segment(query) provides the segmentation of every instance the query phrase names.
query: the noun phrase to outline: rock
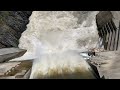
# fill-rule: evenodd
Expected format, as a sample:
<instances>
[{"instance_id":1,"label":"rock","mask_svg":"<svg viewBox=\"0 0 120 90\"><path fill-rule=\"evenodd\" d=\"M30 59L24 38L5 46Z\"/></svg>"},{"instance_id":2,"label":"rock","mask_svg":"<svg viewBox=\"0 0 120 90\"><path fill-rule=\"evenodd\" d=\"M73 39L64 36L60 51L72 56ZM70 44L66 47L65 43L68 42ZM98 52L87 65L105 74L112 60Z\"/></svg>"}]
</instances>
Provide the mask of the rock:
<instances>
[{"instance_id":1,"label":"rock","mask_svg":"<svg viewBox=\"0 0 120 90\"><path fill-rule=\"evenodd\" d=\"M120 16L120 11L111 11L111 12L113 16L113 20L117 28L119 28Z\"/></svg>"},{"instance_id":2,"label":"rock","mask_svg":"<svg viewBox=\"0 0 120 90\"><path fill-rule=\"evenodd\" d=\"M27 23L29 22L29 16L31 15L32 11L0 11L0 48L9 47L18 47L19 41L19 39L23 31L25 31Z\"/></svg>"},{"instance_id":3,"label":"rock","mask_svg":"<svg viewBox=\"0 0 120 90\"><path fill-rule=\"evenodd\" d=\"M119 51L114 51L102 52L96 53L96 56L92 58L91 62L92 60L94 62L93 65L94 63L97 67L98 71L100 75L100 77L104 76L106 80L107 79L119 79L120 77L120 71L119 73L120 69L120 66L119 68L120 64L120 59L119 61L120 55L120 51L118 50Z\"/></svg>"},{"instance_id":4,"label":"rock","mask_svg":"<svg viewBox=\"0 0 120 90\"><path fill-rule=\"evenodd\" d=\"M15 67L17 65L21 63L19 62L11 62L13 63L9 62L5 62L7 63L0 63L0 77L4 76L6 72L7 73L10 69L11 71L11 68Z\"/></svg>"},{"instance_id":5,"label":"rock","mask_svg":"<svg viewBox=\"0 0 120 90\"><path fill-rule=\"evenodd\" d=\"M109 21L112 19L118 29L119 25L120 19L120 11L100 11L96 17L96 21L98 28L102 28L107 22L108 24L108 20ZM103 19L103 17L104 17L104 18Z\"/></svg>"},{"instance_id":6,"label":"rock","mask_svg":"<svg viewBox=\"0 0 120 90\"><path fill-rule=\"evenodd\" d=\"M28 72L32 66L32 62L30 61L23 61L21 62L10 62L0 63L0 79L28 79L27 75L28 76L27 74L31 74L29 73Z\"/></svg>"},{"instance_id":7,"label":"rock","mask_svg":"<svg viewBox=\"0 0 120 90\"><path fill-rule=\"evenodd\" d=\"M118 11L101 11L97 14L96 19L97 19L96 21L99 32L101 31L102 33L106 31L103 30L106 30L108 32L105 28L106 26L109 27L115 27L113 28L109 28L108 30L112 32L106 33L106 37L110 36L108 37L110 38L107 42L107 40L103 43L105 43L107 44L104 44L105 50L105 52L101 52L97 53L96 57L92 58L92 60L97 67L98 70L101 78L102 77L104 76L107 79L119 79L120 77L120 72L119 74L120 68L119 69L120 63L120 59L119 61L120 55L120 38L119 40L120 36L119 38L120 32L120 26L119 28L120 22L120 12ZM112 22L113 20L113 24Z\"/></svg>"},{"instance_id":8,"label":"rock","mask_svg":"<svg viewBox=\"0 0 120 90\"><path fill-rule=\"evenodd\" d=\"M96 78L96 79L100 79L101 78L98 70L96 66L92 64L88 61L87 62L90 66L91 68L90 69L92 73Z\"/></svg>"},{"instance_id":9,"label":"rock","mask_svg":"<svg viewBox=\"0 0 120 90\"><path fill-rule=\"evenodd\" d=\"M31 74L31 67L24 76L23 78L25 79L29 79Z\"/></svg>"},{"instance_id":10,"label":"rock","mask_svg":"<svg viewBox=\"0 0 120 90\"><path fill-rule=\"evenodd\" d=\"M16 48L2 48L4 49L0 49L0 63L3 62L5 62L11 59L13 59L21 56L24 55L27 50L20 49Z\"/></svg>"},{"instance_id":11,"label":"rock","mask_svg":"<svg viewBox=\"0 0 120 90\"><path fill-rule=\"evenodd\" d=\"M100 11L97 15L96 17L96 21L98 30L99 33L98 33L101 38L103 41L104 49L107 50L113 51L118 49L119 38L120 30L119 31L120 23L120 12L116 11Z\"/></svg>"},{"instance_id":12,"label":"rock","mask_svg":"<svg viewBox=\"0 0 120 90\"><path fill-rule=\"evenodd\" d=\"M107 24L109 20L110 21L113 17L112 13L109 11L100 11L96 16L97 29L98 28L102 28L105 24L106 26L106 22ZM103 17L104 17L104 18L103 19Z\"/></svg>"}]
</instances>

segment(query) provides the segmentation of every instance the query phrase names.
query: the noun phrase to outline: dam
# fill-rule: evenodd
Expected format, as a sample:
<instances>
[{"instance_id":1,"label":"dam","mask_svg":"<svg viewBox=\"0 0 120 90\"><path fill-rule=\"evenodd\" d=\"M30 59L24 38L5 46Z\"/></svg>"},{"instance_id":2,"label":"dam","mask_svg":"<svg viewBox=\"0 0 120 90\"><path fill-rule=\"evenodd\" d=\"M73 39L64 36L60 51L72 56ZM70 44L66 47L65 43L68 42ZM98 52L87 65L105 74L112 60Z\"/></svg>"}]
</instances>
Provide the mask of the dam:
<instances>
[{"instance_id":1,"label":"dam","mask_svg":"<svg viewBox=\"0 0 120 90\"><path fill-rule=\"evenodd\" d=\"M94 50L96 53L95 49L99 49L99 47L106 50L113 50L113 47L108 44L108 48L109 46L111 48L106 49L104 41L105 41L104 37L107 37L99 30L99 26L96 20L96 15L98 15L99 11L88 11L84 12L80 11L33 11L31 16L29 18L29 22L26 29L22 34L19 40L19 43L18 48L25 50L27 50L26 53L18 58L13 59L8 62L12 62L32 61L31 73L29 78L32 79L44 79L48 78L62 79L60 78L68 79L72 78L73 79L94 79L99 77L93 69L86 59L85 59L79 54L82 52L86 52ZM101 35L102 44L99 45L99 41ZM119 44L115 44L114 48L120 49L116 47ZM110 43L114 41L112 40L114 39L110 40ZM120 40L117 37L116 41ZM115 36L115 33L112 35ZM87 55L87 53L84 54Z\"/></svg>"}]
</instances>

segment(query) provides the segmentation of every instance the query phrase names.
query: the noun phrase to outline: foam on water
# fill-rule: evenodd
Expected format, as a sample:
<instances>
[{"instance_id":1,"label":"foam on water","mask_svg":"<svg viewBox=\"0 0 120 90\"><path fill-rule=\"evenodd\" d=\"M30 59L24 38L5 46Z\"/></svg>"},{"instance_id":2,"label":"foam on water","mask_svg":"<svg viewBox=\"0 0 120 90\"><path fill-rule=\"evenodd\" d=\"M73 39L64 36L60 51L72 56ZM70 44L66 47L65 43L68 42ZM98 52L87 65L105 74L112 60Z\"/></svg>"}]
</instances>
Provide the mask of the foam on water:
<instances>
[{"instance_id":1,"label":"foam on water","mask_svg":"<svg viewBox=\"0 0 120 90\"><path fill-rule=\"evenodd\" d=\"M66 73L68 74L73 73L77 70L78 72L82 72L88 73L89 70L89 74L84 74L83 76L89 75L93 78L90 73L91 73L88 68L90 68L90 67L83 59L79 54L78 51L80 52L85 51L91 48L94 48L98 40L97 27L96 28L95 16L98 12L97 11L95 12L90 13L88 17L83 22L82 24L78 23L78 20L80 20L80 16L79 18L74 15L77 11L34 11L31 16L29 24L27 26L27 30L23 32L19 42L20 42L19 47L19 48L23 49L27 49L27 53L26 54L19 58L13 59L15 60L19 60L34 59L31 76L30 78L44 78L52 75L53 77L53 72L58 74L62 75ZM79 75L80 76L81 75L82 78L82 74ZM79 71L78 69L79 67Z\"/></svg>"},{"instance_id":2,"label":"foam on water","mask_svg":"<svg viewBox=\"0 0 120 90\"><path fill-rule=\"evenodd\" d=\"M80 57L79 53L76 52L78 51L65 51L67 52L63 52L48 54L44 54L42 55L34 61L32 71L30 78L36 78L34 79L41 78L95 78L93 74L91 74L93 73L89 71L90 67L82 57Z\"/></svg>"}]
</instances>

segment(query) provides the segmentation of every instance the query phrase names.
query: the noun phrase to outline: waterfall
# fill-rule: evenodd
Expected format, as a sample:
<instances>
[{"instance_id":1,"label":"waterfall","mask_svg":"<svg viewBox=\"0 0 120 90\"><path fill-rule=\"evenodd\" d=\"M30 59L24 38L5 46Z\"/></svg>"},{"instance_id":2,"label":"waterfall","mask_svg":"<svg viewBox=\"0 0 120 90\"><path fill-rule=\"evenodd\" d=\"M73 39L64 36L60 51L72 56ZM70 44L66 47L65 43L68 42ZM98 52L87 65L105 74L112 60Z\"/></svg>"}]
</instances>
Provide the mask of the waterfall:
<instances>
[{"instance_id":1,"label":"waterfall","mask_svg":"<svg viewBox=\"0 0 120 90\"><path fill-rule=\"evenodd\" d=\"M21 37L19 41L19 48L28 50L26 54L19 58L13 59L14 60L33 60L33 63L32 70L30 78L61 78L59 77L66 78L95 78L90 71L90 67L86 62L79 54L79 52L86 51L89 49L94 48L98 40L98 37L95 17L98 12L96 12L98 11L81 13L83 11L33 11L31 16L29 19L30 21L28 25L27 24L27 29L23 32Z\"/></svg>"}]
</instances>

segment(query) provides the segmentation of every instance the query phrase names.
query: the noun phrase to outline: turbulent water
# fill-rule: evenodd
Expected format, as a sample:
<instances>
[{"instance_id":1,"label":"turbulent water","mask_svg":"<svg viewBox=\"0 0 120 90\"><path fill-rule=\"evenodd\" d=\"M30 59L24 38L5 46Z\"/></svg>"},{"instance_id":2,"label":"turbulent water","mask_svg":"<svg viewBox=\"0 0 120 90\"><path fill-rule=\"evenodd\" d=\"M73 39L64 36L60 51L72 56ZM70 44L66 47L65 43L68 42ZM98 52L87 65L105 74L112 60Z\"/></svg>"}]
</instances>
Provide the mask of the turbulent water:
<instances>
[{"instance_id":1,"label":"turbulent water","mask_svg":"<svg viewBox=\"0 0 120 90\"><path fill-rule=\"evenodd\" d=\"M95 17L98 12L96 11L92 12L88 11L61 11L34 11L29 19L30 21L28 25L27 26L27 30L23 32L19 42L19 48L26 49L27 49L27 53L22 57L15 59L16 60L23 60L34 59L32 70L32 72L30 78L61 78L59 77L66 78L95 78L90 71L90 67L79 54L79 52L86 51L89 49L93 48L96 46L98 39L98 34L97 30Z\"/></svg>"}]
</instances>

